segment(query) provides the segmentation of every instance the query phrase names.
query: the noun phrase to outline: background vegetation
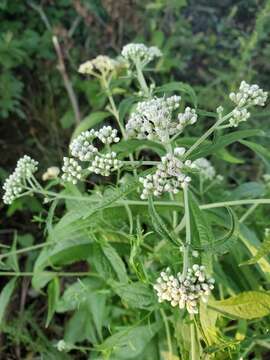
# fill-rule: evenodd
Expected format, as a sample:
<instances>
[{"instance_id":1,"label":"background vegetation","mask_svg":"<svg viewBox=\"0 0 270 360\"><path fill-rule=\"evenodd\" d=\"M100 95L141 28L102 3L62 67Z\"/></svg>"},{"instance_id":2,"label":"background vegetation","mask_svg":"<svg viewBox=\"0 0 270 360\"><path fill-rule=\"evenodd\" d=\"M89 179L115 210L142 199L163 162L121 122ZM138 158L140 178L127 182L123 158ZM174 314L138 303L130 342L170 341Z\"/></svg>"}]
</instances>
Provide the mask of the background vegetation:
<instances>
[{"instance_id":1,"label":"background vegetation","mask_svg":"<svg viewBox=\"0 0 270 360\"><path fill-rule=\"evenodd\" d=\"M198 107L213 112L219 104L227 101L227 94L236 88L242 79L257 83L264 89L269 90L270 66L270 1L249 1L160 0L150 1L120 0L44 0L40 1L0 0L0 141L2 153L0 161L0 177L2 181L14 166L18 158L26 153L39 160L44 171L49 166L60 165L71 136L80 123L95 123L92 113L102 115L105 97L95 80L86 82L77 72L78 64L99 54L117 56L124 44L133 41L158 46L164 54L164 60L160 60L157 65L158 75L154 72L150 75L160 83L179 81L191 84L198 98ZM49 353L51 357L56 356L49 339L61 338L63 324L70 324L68 315L60 312L49 326L45 328L47 297L38 297L30 285L31 278L23 277L19 282L10 304L8 320L2 328L0 343L1 350L0 359L33 359L36 351ZM34 199L19 199L7 209L1 202L1 246L11 245L15 238L18 246L30 246L42 241L45 221L47 214L40 202ZM225 155L230 165L215 164L218 172L224 174L229 187L249 182L261 182L263 174L270 172L270 155L263 155L264 165L258 164L258 158L243 145L234 144ZM262 147L269 142L269 107L265 111L254 115L250 121L254 128L265 130L266 136L258 138ZM262 236L264 228L270 225L266 209L259 209L251 219L252 225ZM26 272L31 268L38 253L32 252L20 257L19 270ZM267 358L267 353L258 345L251 358ZM207 121L196 127L194 136L207 127ZM85 263L75 263L73 271L83 271ZM239 278L239 288L245 289L250 287L244 281ZM259 327L269 325L256 323L251 331L260 332ZM246 324L240 323L237 336L242 335ZM76 328L80 319L74 319L70 327ZM269 192L267 186L256 191ZM7 279L3 277L0 281L1 285L5 285ZM73 358L85 358L76 353Z\"/></svg>"}]
</instances>

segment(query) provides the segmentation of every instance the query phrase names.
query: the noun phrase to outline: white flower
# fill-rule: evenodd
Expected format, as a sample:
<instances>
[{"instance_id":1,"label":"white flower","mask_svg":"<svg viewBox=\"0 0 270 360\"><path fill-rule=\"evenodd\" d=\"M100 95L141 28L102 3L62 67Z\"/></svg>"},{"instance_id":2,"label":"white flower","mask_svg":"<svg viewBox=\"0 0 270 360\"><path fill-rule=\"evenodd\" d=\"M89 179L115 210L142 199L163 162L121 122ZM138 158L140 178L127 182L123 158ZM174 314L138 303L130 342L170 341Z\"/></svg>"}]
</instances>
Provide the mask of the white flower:
<instances>
[{"instance_id":1,"label":"white flower","mask_svg":"<svg viewBox=\"0 0 270 360\"><path fill-rule=\"evenodd\" d=\"M267 99L267 92L264 92L259 86L255 84L251 85L247 83L243 80L240 85L239 89L237 93L232 92L229 96L232 101L238 106L236 107L242 107L248 105L255 105L264 106Z\"/></svg>"},{"instance_id":2,"label":"white flower","mask_svg":"<svg viewBox=\"0 0 270 360\"><path fill-rule=\"evenodd\" d=\"M122 162L116 158L116 153L114 152L110 152L103 155L104 154L99 154L95 157L91 163L90 167L87 169L91 172L102 175L103 176L109 176L111 172L116 170L119 169L122 164Z\"/></svg>"},{"instance_id":3,"label":"white flower","mask_svg":"<svg viewBox=\"0 0 270 360\"><path fill-rule=\"evenodd\" d=\"M200 172L200 174L204 180L213 180L216 175L216 173L215 169L210 162L210 161L205 158L199 158L195 160L194 163L199 170Z\"/></svg>"},{"instance_id":4,"label":"white flower","mask_svg":"<svg viewBox=\"0 0 270 360\"><path fill-rule=\"evenodd\" d=\"M60 169L58 167L54 166L52 166L47 169L45 173L43 173L42 178L43 181L47 181L48 180L57 178L60 172Z\"/></svg>"},{"instance_id":5,"label":"white flower","mask_svg":"<svg viewBox=\"0 0 270 360\"><path fill-rule=\"evenodd\" d=\"M117 135L117 130L112 128L111 126L105 126L100 129L100 130L96 132L96 136L103 142L101 143L107 144L116 143L120 141L120 139Z\"/></svg>"},{"instance_id":6,"label":"white flower","mask_svg":"<svg viewBox=\"0 0 270 360\"><path fill-rule=\"evenodd\" d=\"M250 112L247 111L247 109L243 109L235 108L232 112L232 116L229 120L229 123L231 127L237 127L241 121L242 122L243 122L247 120L250 116Z\"/></svg>"},{"instance_id":7,"label":"white flower","mask_svg":"<svg viewBox=\"0 0 270 360\"><path fill-rule=\"evenodd\" d=\"M147 199L150 195L159 196L166 192L176 194L184 185L189 183L192 179L185 173L189 170L194 168L193 163L189 160L184 161L182 158L185 152L185 148L175 148L173 154L168 154L162 157L160 164L157 165L157 169L154 174L150 174L143 178L140 176L139 180L143 185L143 190L141 195L141 199Z\"/></svg>"},{"instance_id":8,"label":"white flower","mask_svg":"<svg viewBox=\"0 0 270 360\"><path fill-rule=\"evenodd\" d=\"M136 62L139 62L142 67L143 67L153 60L155 58L163 56L161 52L156 46L148 47L143 44L138 44L132 43L124 46L121 53L124 59L130 63L131 64L136 64Z\"/></svg>"},{"instance_id":9,"label":"white flower","mask_svg":"<svg viewBox=\"0 0 270 360\"><path fill-rule=\"evenodd\" d=\"M191 109L190 107L185 108L185 109L184 113L180 113L178 116L178 120L179 122L176 127L178 131L179 131L183 130L185 126L194 124L197 120L197 115L195 109Z\"/></svg>"},{"instance_id":10,"label":"white flower","mask_svg":"<svg viewBox=\"0 0 270 360\"><path fill-rule=\"evenodd\" d=\"M26 188L32 187L31 181L31 177L33 177L33 175L37 170L38 162L26 155L19 159L16 166L14 171L5 181L3 185L5 192L3 196L3 202L6 204L10 204L26 190L30 190Z\"/></svg>"},{"instance_id":11,"label":"white flower","mask_svg":"<svg viewBox=\"0 0 270 360\"><path fill-rule=\"evenodd\" d=\"M83 132L71 142L70 147L71 154L75 157L82 161L88 161L92 159L98 151L96 147L92 145L93 140L96 138L96 131L92 129L93 130Z\"/></svg>"},{"instance_id":12,"label":"white flower","mask_svg":"<svg viewBox=\"0 0 270 360\"><path fill-rule=\"evenodd\" d=\"M111 57L100 55L95 58L91 60L84 62L86 63L81 64L78 71L83 74L86 74L95 76L99 77L101 75L107 75L118 69L120 67L124 65L119 62L119 61L109 58Z\"/></svg>"},{"instance_id":13,"label":"white flower","mask_svg":"<svg viewBox=\"0 0 270 360\"><path fill-rule=\"evenodd\" d=\"M200 300L206 301L211 292L214 288L214 279L207 277L204 270L204 266L196 264L188 269L186 277L183 280L181 273L178 273L177 276L173 276L169 268L162 272L154 285L154 289L156 290L159 302L168 301L174 307L178 305L180 309L186 308L189 313L192 314L198 313L198 304Z\"/></svg>"},{"instance_id":14,"label":"white flower","mask_svg":"<svg viewBox=\"0 0 270 360\"><path fill-rule=\"evenodd\" d=\"M157 140L163 142L168 142L168 136L172 135L178 132L177 127L178 124L176 122L172 122L173 111L179 107L179 103L181 98L175 95L168 98L163 97L161 98L157 98L137 103L136 111L132 113L126 125L126 130L129 137L137 137L138 139L142 139Z\"/></svg>"},{"instance_id":15,"label":"white flower","mask_svg":"<svg viewBox=\"0 0 270 360\"><path fill-rule=\"evenodd\" d=\"M78 180L80 180L82 177L82 168L76 160L72 158L64 157L63 159L63 163L62 172L63 170L62 178L64 181L71 182L74 184L77 184Z\"/></svg>"}]
</instances>

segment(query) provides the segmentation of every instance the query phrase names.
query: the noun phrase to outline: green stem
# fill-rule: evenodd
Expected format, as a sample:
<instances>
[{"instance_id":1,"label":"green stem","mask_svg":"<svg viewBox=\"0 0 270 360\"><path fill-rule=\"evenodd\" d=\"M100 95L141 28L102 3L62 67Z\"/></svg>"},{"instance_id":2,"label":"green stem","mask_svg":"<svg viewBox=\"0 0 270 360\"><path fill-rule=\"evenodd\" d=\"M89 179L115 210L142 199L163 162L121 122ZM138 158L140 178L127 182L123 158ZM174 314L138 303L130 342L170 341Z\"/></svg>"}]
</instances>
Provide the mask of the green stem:
<instances>
[{"instance_id":1,"label":"green stem","mask_svg":"<svg viewBox=\"0 0 270 360\"><path fill-rule=\"evenodd\" d=\"M85 276L100 277L100 275L95 273L85 272L57 272L47 271L44 271L40 272L36 272L40 275L41 274L47 274L45 275L51 274L55 276L68 277ZM35 275L37 273L31 272L6 272L2 271L1 273L0 271L0 276L27 276L31 277Z\"/></svg>"},{"instance_id":2,"label":"green stem","mask_svg":"<svg viewBox=\"0 0 270 360\"><path fill-rule=\"evenodd\" d=\"M183 189L184 199L185 220L186 234L186 241L183 247L183 264L182 279L184 280L186 276L188 268L189 262L189 250L191 242L191 232L190 219L190 215L188 199L188 187L186 184Z\"/></svg>"},{"instance_id":3,"label":"green stem","mask_svg":"<svg viewBox=\"0 0 270 360\"><path fill-rule=\"evenodd\" d=\"M43 242L45 243L38 244L14 251L11 251L0 255L0 260L3 260L1 259L11 256L9 255L21 254L30 251L34 250L48 246L52 245L50 244L55 244L55 242Z\"/></svg>"},{"instance_id":4,"label":"green stem","mask_svg":"<svg viewBox=\"0 0 270 360\"><path fill-rule=\"evenodd\" d=\"M165 313L163 309L160 309L160 311L165 327L167 341L168 349L169 353L168 360L171 360L173 357L173 349L172 347L171 336L168 321Z\"/></svg>"},{"instance_id":5,"label":"green stem","mask_svg":"<svg viewBox=\"0 0 270 360\"><path fill-rule=\"evenodd\" d=\"M253 211L255 211L255 210L258 206L258 204L253 204L243 215L240 219L239 222L242 223L250 216Z\"/></svg>"},{"instance_id":6,"label":"green stem","mask_svg":"<svg viewBox=\"0 0 270 360\"><path fill-rule=\"evenodd\" d=\"M198 360L199 357L197 356L198 354L196 352L196 334L194 320L193 316L190 316L192 321L190 325L190 329L191 343L191 356L190 360Z\"/></svg>"}]
</instances>

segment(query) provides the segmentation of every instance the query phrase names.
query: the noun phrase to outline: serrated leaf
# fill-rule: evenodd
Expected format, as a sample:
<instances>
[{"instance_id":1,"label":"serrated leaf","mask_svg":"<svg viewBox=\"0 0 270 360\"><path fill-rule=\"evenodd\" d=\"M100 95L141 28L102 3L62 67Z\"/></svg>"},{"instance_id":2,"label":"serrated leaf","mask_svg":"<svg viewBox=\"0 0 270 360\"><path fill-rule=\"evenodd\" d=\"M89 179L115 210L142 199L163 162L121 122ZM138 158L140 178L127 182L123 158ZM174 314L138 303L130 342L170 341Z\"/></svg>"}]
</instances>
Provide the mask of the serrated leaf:
<instances>
[{"instance_id":1,"label":"serrated leaf","mask_svg":"<svg viewBox=\"0 0 270 360\"><path fill-rule=\"evenodd\" d=\"M113 289L129 307L134 308L144 309L148 309L154 304L154 300L153 291L145 284L139 282L135 282L130 284L123 284L112 281L111 285Z\"/></svg>"},{"instance_id":2,"label":"serrated leaf","mask_svg":"<svg viewBox=\"0 0 270 360\"><path fill-rule=\"evenodd\" d=\"M102 244L102 250L104 254L110 263L116 274L118 278L121 283L127 283L128 281L128 277L126 271L125 265L122 260L121 258L113 247L108 243L104 244Z\"/></svg>"},{"instance_id":3,"label":"serrated leaf","mask_svg":"<svg viewBox=\"0 0 270 360\"><path fill-rule=\"evenodd\" d=\"M161 237L166 239L173 243L174 244L179 245L178 241L177 241L173 235L168 229L166 225L162 219L158 214L154 206L154 203L152 197L149 197L149 214L151 218L152 223L155 230Z\"/></svg>"},{"instance_id":4,"label":"serrated leaf","mask_svg":"<svg viewBox=\"0 0 270 360\"><path fill-rule=\"evenodd\" d=\"M224 300L217 301L213 301L209 302L209 306L214 309L230 317L236 317L249 320L250 319L260 318L266 316L270 314L270 293L259 291L248 291Z\"/></svg>"}]
</instances>

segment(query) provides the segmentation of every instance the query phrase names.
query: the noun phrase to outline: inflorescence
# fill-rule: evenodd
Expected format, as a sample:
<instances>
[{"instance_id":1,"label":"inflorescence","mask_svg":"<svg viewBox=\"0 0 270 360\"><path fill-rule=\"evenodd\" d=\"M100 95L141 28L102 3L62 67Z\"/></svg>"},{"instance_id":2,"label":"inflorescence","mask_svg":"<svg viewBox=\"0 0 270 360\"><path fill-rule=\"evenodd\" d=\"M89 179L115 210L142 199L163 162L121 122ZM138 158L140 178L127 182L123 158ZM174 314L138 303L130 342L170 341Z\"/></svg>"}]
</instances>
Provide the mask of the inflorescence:
<instances>
[{"instance_id":1,"label":"inflorescence","mask_svg":"<svg viewBox=\"0 0 270 360\"><path fill-rule=\"evenodd\" d=\"M169 143L169 137L182 132L185 127L190 124L194 124L197 120L197 115L194 109L187 107L183 113L178 114L178 120L173 120L173 112L179 108L181 97L176 95L169 97L156 98L149 100L137 103L136 111L132 113L126 125L126 130L129 137L134 137L141 139L155 140L164 143Z\"/></svg>"},{"instance_id":2,"label":"inflorescence","mask_svg":"<svg viewBox=\"0 0 270 360\"><path fill-rule=\"evenodd\" d=\"M86 61L85 63L81 64L78 71L82 74L91 75L98 78L103 77L107 77L118 70L122 68L124 64L118 60L112 59L110 57L102 55L100 55L95 58L91 60Z\"/></svg>"},{"instance_id":3,"label":"inflorescence","mask_svg":"<svg viewBox=\"0 0 270 360\"><path fill-rule=\"evenodd\" d=\"M199 171L199 173L203 180L212 180L214 179L216 175L216 171L215 169L210 162L210 161L205 158L199 158L194 161L194 163Z\"/></svg>"},{"instance_id":4,"label":"inflorescence","mask_svg":"<svg viewBox=\"0 0 270 360\"><path fill-rule=\"evenodd\" d=\"M145 66L154 59L162 56L162 51L161 53L160 49L155 46L148 47L143 44L138 44L132 43L124 46L121 53L123 57L130 65L139 64L142 68Z\"/></svg>"},{"instance_id":5,"label":"inflorescence","mask_svg":"<svg viewBox=\"0 0 270 360\"><path fill-rule=\"evenodd\" d=\"M239 89L237 93L233 92L229 95L230 99L236 104L236 108L232 111L232 116L229 120L230 127L237 127L240 122L244 122L250 117L250 113L247 108L254 105L260 106L264 106L268 96L267 92L263 91L259 86L255 84L251 85L242 80Z\"/></svg>"},{"instance_id":6,"label":"inflorescence","mask_svg":"<svg viewBox=\"0 0 270 360\"><path fill-rule=\"evenodd\" d=\"M207 302L209 296L214 287L215 279L206 277L204 266L196 264L187 270L187 274L183 280L181 273L178 273L177 276L172 276L170 268L168 268L162 272L153 288L156 290L159 302L168 301L173 307L177 306L181 309L186 308L190 314L194 314L198 313L198 306L200 299L204 302Z\"/></svg>"},{"instance_id":7,"label":"inflorescence","mask_svg":"<svg viewBox=\"0 0 270 360\"><path fill-rule=\"evenodd\" d=\"M196 168L193 163L189 160L184 161L183 157L185 153L185 148L175 148L173 154L169 153L161 158L161 162L157 166L157 171L153 174L149 174L145 177L138 178L143 185L143 191L141 195L141 199L147 199L150 195L159 196L165 192L167 192L175 194L179 192L180 188L189 183L191 179L186 173Z\"/></svg>"},{"instance_id":8,"label":"inflorescence","mask_svg":"<svg viewBox=\"0 0 270 360\"><path fill-rule=\"evenodd\" d=\"M121 168L122 162L116 158L116 153L110 150L109 147L112 143L117 143L120 139L117 134L117 130L112 128L111 126L105 126L98 130L92 130L83 132L71 142L70 147L71 154L74 158L64 158L64 164L62 168L63 172L62 179L76 184L78 180L81 180L83 176L83 168L75 158L83 162L88 162L90 163L86 170L104 176L109 176L111 172ZM100 153L97 146L93 142L98 140L108 148L107 152Z\"/></svg>"},{"instance_id":9,"label":"inflorescence","mask_svg":"<svg viewBox=\"0 0 270 360\"><path fill-rule=\"evenodd\" d=\"M3 196L3 202L6 204L10 204L17 198L25 191L30 190L27 188L32 188L31 179L38 168L38 162L26 155L19 159L16 166L14 172L4 181L3 188L5 192Z\"/></svg>"}]
</instances>

